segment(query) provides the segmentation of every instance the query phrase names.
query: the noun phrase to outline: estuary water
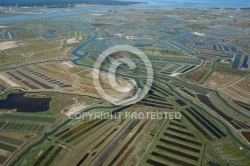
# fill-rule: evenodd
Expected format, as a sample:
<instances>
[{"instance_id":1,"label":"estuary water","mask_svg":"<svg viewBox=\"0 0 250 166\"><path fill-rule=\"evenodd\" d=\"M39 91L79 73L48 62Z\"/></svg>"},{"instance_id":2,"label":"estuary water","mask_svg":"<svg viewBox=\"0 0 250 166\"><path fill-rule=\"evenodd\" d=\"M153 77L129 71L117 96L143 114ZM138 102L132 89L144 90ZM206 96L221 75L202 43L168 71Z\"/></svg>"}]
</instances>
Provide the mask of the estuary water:
<instances>
[{"instance_id":1,"label":"estuary water","mask_svg":"<svg viewBox=\"0 0 250 166\"><path fill-rule=\"evenodd\" d=\"M16 109L18 113L19 112L31 112L29 113L43 112L48 111L50 108L50 103L52 99L50 98L28 98L24 96L26 94L22 93L18 93L20 94L9 94L7 97L7 99L1 100L0 101L0 109L5 109L9 110Z\"/></svg>"},{"instance_id":2,"label":"estuary water","mask_svg":"<svg viewBox=\"0 0 250 166\"><path fill-rule=\"evenodd\" d=\"M248 0L123 0L126 1L147 2L147 4L143 5L139 4L135 6L137 6L140 8L183 8L249 8L250 6L250 1Z\"/></svg>"}]
</instances>

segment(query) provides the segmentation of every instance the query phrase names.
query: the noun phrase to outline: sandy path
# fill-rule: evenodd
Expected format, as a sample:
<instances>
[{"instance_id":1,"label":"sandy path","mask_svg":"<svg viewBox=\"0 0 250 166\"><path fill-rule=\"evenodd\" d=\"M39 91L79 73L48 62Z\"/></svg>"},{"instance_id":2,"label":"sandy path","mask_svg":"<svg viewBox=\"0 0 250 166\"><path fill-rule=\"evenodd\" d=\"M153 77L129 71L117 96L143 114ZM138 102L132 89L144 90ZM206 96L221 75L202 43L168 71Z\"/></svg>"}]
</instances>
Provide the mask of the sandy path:
<instances>
[{"instance_id":1,"label":"sandy path","mask_svg":"<svg viewBox=\"0 0 250 166\"><path fill-rule=\"evenodd\" d=\"M79 103L72 105L66 110L62 111L62 113L69 117L70 115L75 114L82 111L84 109L88 107L90 105L88 105L84 103Z\"/></svg>"},{"instance_id":2,"label":"sandy path","mask_svg":"<svg viewBox=\"0 0 250 166\"><path fill-rule=\"evenodd\" d=\"M4 50L12 48L20 47L16 44L16 41L9 41L7 42L0 42L0 49L1 51Z\"/></svg>"},{"instance_id":3,"label":"sandy path","mask_svg":"<svg viewBox=\"0 0 250 166\"><path fill-rule=\"evenodd\" d=\"M74 66L72 63L67 61L68 62L63 62L63 64L70 68L73 68Z\"/></svg>"},{"instance_id":4,"label":"sandy path","mask_svg":"<svg viewBox=\"0 0 250 166\"><path fill-rule=\"evenodd\" d=\"M66 41L68 45L69 44L73 44L78 42L79 41L75 38L71 38Z\"/></svg>"},{"instance_id":5,"label":"sandy path","mask_svg":"<svg viewBox=\"0 0 250 166\"><path fill-rule=\"evenodd\" d=\"M194 34L200 36L207 36L205 34L197 32L191 32Z\"/></svg>"},{"instance_id":6,"label":"sandy path","mask_svg":"<svg viewBox=\"0 0 250 166\"><path fill-rule=\"evenodd\" d=\"M0 74L0 79L7 83L8 84L13 87L22 87L7 77L5 76L1 73Z\"/></svg>"},{"instance_id":7,"label":"sandy path","mask_svg":"<svg viewBox=\"0 0 250 166\"><path fill-rule=\"evenodd\" d=\"M10 26L8 26L0 26L0 28L6 28Z\"/></svg>"}]
</instances>

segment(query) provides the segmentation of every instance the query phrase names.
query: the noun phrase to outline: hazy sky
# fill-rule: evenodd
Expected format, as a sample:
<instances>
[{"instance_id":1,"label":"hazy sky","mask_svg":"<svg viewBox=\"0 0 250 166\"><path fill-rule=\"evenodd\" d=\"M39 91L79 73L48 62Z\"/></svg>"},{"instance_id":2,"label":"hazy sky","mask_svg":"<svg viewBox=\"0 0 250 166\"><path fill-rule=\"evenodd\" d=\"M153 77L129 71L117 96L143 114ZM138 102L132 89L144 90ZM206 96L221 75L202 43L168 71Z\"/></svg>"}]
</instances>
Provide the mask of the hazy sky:
<instances>
[{"instance_id":1,"label":"hazy sky","mask_svg":"<svg viewBox=\"0 0 250 166\"><path fill-rule=\"evenodd\" d=\"M230 7L234 8L245 7L250 7L250 0L119 0L122 1L129 1L144 2L148 2L148 5L138 5L138 8L143 7L160 8L175 7L192 8L200 7L204 8L208 7ZM0 0L0 7L2 3L3 4L7 5L12 4L12 5L18 3L18 4L27 5L26 3L31 4L37 4L39 3L44 5L45 2L47 2L46 4L58 3L63 2L69 3L76 2L80 3L83 2L94 2L92 1L99 2L103 2L107 3L108 1L110 2L113 0Z\"/></svg>"},{"instance_id":2,"label":"hazy sky","mask_svg":"<svg viewBox=\"0 0 250 166\"><path fill-rule=\"evenodd\" d=\"M180 6L185 7L185 4L186 5L190 6L192 5L196 6L211 7L216 7L214 6L221 7L250 7L250 0L123 0L126 1L135 1L146 2L150 4L150 6L165 7L165 6L169 7L174 6ZM182 6L183 4L184 6Z\"/></svg>"}]
</instances>

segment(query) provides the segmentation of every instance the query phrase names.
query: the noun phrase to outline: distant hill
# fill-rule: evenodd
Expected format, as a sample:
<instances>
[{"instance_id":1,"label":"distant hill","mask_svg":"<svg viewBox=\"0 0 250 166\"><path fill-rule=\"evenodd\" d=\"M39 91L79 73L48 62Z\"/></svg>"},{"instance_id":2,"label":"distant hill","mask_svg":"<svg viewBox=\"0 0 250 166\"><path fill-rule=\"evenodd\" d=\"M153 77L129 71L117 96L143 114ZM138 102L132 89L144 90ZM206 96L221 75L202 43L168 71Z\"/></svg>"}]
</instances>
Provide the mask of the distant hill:
<instances>
[{"instance_id":1,"label":"distant hill","mask_svg":"<svg viewBox=\"0 0 250 166\"><path fill-rule=\"evenodd\" d=\"M70 4L72 5L85 3L86 4L93 4L110 5L124 5L137 4L138 2L121 1L111 0L0 0L0 6L37 6L66 6Z\"/></svg>"}]
</instances>

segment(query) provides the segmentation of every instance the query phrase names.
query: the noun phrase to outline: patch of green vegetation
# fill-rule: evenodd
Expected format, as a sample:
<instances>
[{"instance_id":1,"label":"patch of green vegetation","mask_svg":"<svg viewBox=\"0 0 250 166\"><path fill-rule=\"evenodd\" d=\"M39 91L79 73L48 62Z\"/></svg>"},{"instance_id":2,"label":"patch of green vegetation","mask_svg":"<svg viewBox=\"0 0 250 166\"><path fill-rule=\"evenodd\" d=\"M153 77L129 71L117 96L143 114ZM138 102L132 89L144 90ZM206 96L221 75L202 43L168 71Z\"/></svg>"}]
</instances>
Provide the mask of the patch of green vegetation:
<instances>
[{"instance_id":1,"label":"patch of green vegetation","mask_svg":"<svg viewBox=\"0 0 250 166\"><path fill-rule=\"evenodd\" d=\"M3 120L10 119L17 120L17 119L21 120L30 121L38 121L43 122L54 123L56 119L56 118L47 117L35 116L27 116L23 115L11 114L4 114L0 116L0 119L5 119Z\"/></svg>"},{"instance_id":2,"label":"patch of green vegetation","mask_svg":"<svg viewBox=\"0 0 250 166\"><path fill-rule=\"evenodd\" d=\"M180 56L185 56L185 54L181 51L173 50L169 50L167 54L169 55Z\"/></svg>"},{"instance_id":3,"label":"patch of green vegetation","mask_svg":"<svg viewBox=\"0 0 250 166\"><path fill-rule=\"evenodd\" d=\"M11 67L11 66L15 66L22 63L26 61L26 59L22 56L17 53L15 54L11 54L11 55L7 53L4 51L0 51L0 60L1 58L0 68Z\"/></svg>"},{"instance_id":4,"label":"patch of green vegetation","mask_svg":"<svg viewBox=\"0 0 250 166\"><path fill-rule=\"evenodd\" d=\"M6 89L5 88L4 86L0 84L0 92L2 92Z\"/></svg>"},{"instance_id":5,"label":"patch of green vegetation","mask_svg":"<svg viewBox=\"0 0 250 166\"><path fill-rule=\"evenodd\" d=\"M75 95L66 94L60 93L48 92L44 92L40 94L42 94L46 95L48 97L52 98L52 100L50 104L50 110L46 112L42 113L45 115L50 115L63 116L60 112L68 106L72 105L76 103L76 99L79 102L95 103L99 103L100 100L99 99L95 99L87 96Z\"/></svg>"},{"instance_id":6,"label":"patch of green vegetation","mask_svg":"<svg viewBox=\"0 0 250 166\"><path fill-rule=\"evenodd\" d=\"M11 90L13 91L9 91L1 95L0 96L0 100L3 100L8 98L6 97L10 94L22 93L21 92L20 90Z\"/></svg>"},{"instance_id":7,"label":"patch of green vegetation","mask_svg":"<svg viewBox=\"0 0 250 166\"><path fill-rule=\"evenodd\" d=\"M214 69L207 67L203 67L203 66L193 71L188 73L189 74L184 75L183 77L188 79L188 80L200 83L202 83L212 74L213 70Z\"/></svg>"},{"instance_id":8,"label":"patch of green vegetation","mask_svg":"<svg viewBox=\"0 0 250 166\"><path fill-rule=\"evenodd\" d=\"M3 156L0 155L0 164L4 164L4 163L7 159L7 157Z\"/></svg>"},{"instance_id":9,"label":"patch of green vegetation","mask_svg":"<svg viewBox=\"0 0 250 166\"><path fill-rule=\"evenodd\" d=\"M199 31L207 28L207 26L203 24L188 24L186 27L194 31Z\"/></svg>"},{"instance_id":10,"label":"patch of green vegetation","mask_svg":"<svg viewBox=\"0 0 250 166\"><path fill-rule=\"evenodd\" d=\"M250 73L248 72L250 71L246 71L232 68L221 66L215 66L215 71L222 72L222 73L226 73L234 75L244 76Z\"/></svg>"},{"instance_id":11,"label":"patch of green vegetation","mask_svg":"<svg viewBox=\"0 0 250 166\"><path fill-rule=\"evenodd\" d=\"M249 156L247 156L245 150L242 149L242 150L238 147L230 140L221 140L220 142L216 142L212 144L212 148L214 152L215 153L219 155L221 159L225 161L230 165L235 165L248 166L250 165Z\"/></svg>"}]
</instances>

